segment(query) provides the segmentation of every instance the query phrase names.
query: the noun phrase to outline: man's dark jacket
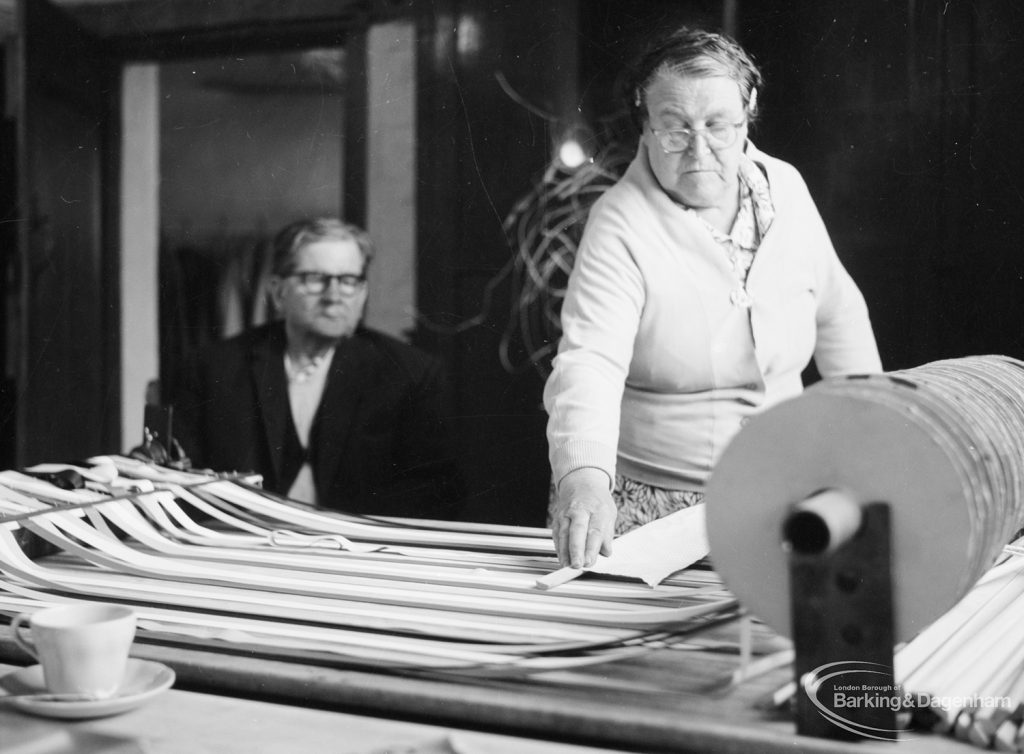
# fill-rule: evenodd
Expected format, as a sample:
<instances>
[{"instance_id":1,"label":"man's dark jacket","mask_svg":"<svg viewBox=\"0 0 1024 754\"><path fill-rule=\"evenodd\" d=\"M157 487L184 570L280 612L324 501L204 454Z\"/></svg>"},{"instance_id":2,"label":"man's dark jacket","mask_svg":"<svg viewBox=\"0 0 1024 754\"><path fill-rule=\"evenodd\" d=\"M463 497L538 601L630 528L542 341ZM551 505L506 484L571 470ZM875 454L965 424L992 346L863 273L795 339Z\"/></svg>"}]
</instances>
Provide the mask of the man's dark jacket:
<instances>
[{"instance_id":1,"label":"man's dark jacket","mask_svg":"<svg viewBox=\"0 0 1024 754\"><path fill-rule=\"evenodd\" d=\"M438 360L387 335L363 327L338 343L310 434L308 454L301 448L291 415L284 362L286 338L282 322L274 322L204 348L187 372L175 400L174 433L195 466L222 472L255 471L263 476L265 489L286 495L305 458L311 462L320 506L350 513L429 518L456 518L462 502L463 488L442 407L442 371Z\"/></svg>"}]
</instances>

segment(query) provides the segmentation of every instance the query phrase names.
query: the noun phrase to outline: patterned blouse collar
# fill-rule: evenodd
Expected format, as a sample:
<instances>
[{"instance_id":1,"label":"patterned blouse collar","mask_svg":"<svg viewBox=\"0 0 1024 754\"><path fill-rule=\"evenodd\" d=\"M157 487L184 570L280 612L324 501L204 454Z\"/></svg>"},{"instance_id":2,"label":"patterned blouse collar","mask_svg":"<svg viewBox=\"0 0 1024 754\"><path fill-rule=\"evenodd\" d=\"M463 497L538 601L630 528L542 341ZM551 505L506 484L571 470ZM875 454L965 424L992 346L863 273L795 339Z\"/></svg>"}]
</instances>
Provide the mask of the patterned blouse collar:
<instances>
[{"instance_id":1,"label":"patterned blouse collar","mask_svg":"<svg viewBox=\"0 0 1024 754\"><path fill-rule=\"evenodd\" d=\"M750 307L750 299L746 292L745 285L757 250L762 239L773 221L775 212L770 193L769 183L764 172L753 159L744 153L740 157L738 170L740 201L738 212L729 233L724 233L702 219L715 241L723 250L739 285L729 296L736 306Z\"/></svg>"},{"instance_id":2,"label":"patterned blouse collar","mask_svg":"<svg viewBox=\"0 0 1024 754\"><path fill-rule=\"evenodd\" d=\"M741 186L741 203L740 214L748 214L743 223L749 226L755 235L752 246L740 243L743 247L756 249L774 219L775 211L771 196L769 182L763 169L744 152L740 157L739 166L739 174ZM735 238L736 227L739 223L738 217L731 234Z\"/></svg>"},{"instance_id":3,"label":"patterned blouse collar","mask_svg":"<svg viewBox=\"0 0 1024 754\"><path fill-rule=\"evenodd\" d=\"M747 154L741 154L739 164L740 206L732 227L728 235L712 228L712 233L719 242L730 241L741 249L750 252L756 251L773 220L775 212L771 197L768 180L761 168Z\"/></svg>"}]
</instances>

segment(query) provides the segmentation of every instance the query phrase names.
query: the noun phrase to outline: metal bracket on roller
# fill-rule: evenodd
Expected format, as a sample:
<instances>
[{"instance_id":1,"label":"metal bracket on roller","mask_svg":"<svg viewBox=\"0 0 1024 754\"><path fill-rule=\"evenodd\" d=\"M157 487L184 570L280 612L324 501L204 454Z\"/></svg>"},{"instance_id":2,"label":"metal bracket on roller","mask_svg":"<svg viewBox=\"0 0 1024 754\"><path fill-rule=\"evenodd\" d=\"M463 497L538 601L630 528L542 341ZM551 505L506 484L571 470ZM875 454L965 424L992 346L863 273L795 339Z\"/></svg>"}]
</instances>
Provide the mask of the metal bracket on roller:
<instances>
[{"instance_id":1,"label":"metal bracket on roller","mask_svg":"<svg viewBox=\"0 0 1024 754\"><path fill-rule=\"evenodd\" d=\"M857 504L839 490L825 490L793 506L783 523L783 545L788 554L792 631L795 653L795 679L797 684L796 721L799 734L839 740L896 739L898 706L891 702L902 697L893 677L894 624L890 519L888 503Z\"/></svg>"}]
</instances>

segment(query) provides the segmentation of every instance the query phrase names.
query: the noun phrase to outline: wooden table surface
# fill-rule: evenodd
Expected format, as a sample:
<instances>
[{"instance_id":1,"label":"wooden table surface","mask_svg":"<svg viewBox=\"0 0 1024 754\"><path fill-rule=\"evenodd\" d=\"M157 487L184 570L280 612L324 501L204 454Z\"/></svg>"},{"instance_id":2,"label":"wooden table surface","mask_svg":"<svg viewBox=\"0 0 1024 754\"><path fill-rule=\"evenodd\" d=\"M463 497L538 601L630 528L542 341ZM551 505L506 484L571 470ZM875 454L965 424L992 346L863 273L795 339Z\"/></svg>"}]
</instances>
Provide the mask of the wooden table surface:
<instances>
[{"instance_id":1,"label":"wooden table surface","mask_svg":"<svg viewBox=\"0 0 1024 754\"><path fill-rule=\"evenodd\" d=\"M788 680L789 669L781 669L735 687L726 682L736 666L734 624L720 628L721 648L715 651L716 635L708 636L703 650L663 649L586 669L515 679L416 677L331 668L291 660L136 643L132 655L166 663L177 671L176 691L145 708L111 720L73 724L72 731L116 736L120 725L127 725L125 736L153 734L159 740L140 751L205 751L200 749L173 749L173 740L183 734L178 724L186 722L211 740L226 740L225 748L209 748L210 752L339 751L373 751L391 736L401 743L444 739L444 730L475 731L590 747L594 751L611 750L745 754L844 752L893 752L894 744L866 741L848 743L797 736L789 713L765 709L765 696ZM979 749L953 739L924 732L908 732L899 742L897 751L907 754L965 754ZM348 748L317 748L341 730L364 730L352 721L366 721L366 735ZM20 665L28 660L11 642L6 627L0 631L0 658ZM430 727L396 728L393 734L381 717ZM293 736L309 737L309 748L286 748ZM0 724L19 716L19 731L30 724L24 715L7 711ZM66 724L32 721L33 731ZM200 707L211 712L191 721L194 711ZM493 751L467 745L455 751ZM532 747L509 751L533 752ZM209 694L186 694L185 689Z\"/></svg>"},{"instance_id":2,"label":"wooden table surface","mask_svg":"<svg viewBox=\"0 0 1024 754\"><path fill-rule=\"evenodd\" d=\"M0 750L5 754L300 754L324 752L335 754L576 754L588 752L616 753L610 749L598 749L330 711L172 689L141 707L116 716L89 720L54 720L26 714L9 707L0 707ZM0 664L0 676L17 668Z\"/></svg>"}]
</instances>

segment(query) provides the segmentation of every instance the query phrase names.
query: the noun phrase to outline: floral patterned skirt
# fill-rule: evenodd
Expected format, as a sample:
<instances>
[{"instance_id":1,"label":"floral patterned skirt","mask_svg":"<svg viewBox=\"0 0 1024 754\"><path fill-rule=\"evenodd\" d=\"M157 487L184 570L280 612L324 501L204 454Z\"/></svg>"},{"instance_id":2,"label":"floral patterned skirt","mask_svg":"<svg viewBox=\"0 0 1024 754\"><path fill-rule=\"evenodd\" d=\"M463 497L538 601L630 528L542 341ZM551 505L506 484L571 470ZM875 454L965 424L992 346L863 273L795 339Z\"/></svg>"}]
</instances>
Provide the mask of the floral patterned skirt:
<instances>
[{"instance_id":1,"label":"floral patterned skirt","mask_svg":"<svg viewBox=\"0 0 1024 754\"><path fill-rule=\"evenodd\" d=\"M649 485L621 475L617 475L612 496L618 510L615 527L615 537L674 512L704 502L704 493L700 491L680 490L669 490ZM552 483L549 493L551 503L556 502L556 487Z\"/></svg>"}]
</instances>

